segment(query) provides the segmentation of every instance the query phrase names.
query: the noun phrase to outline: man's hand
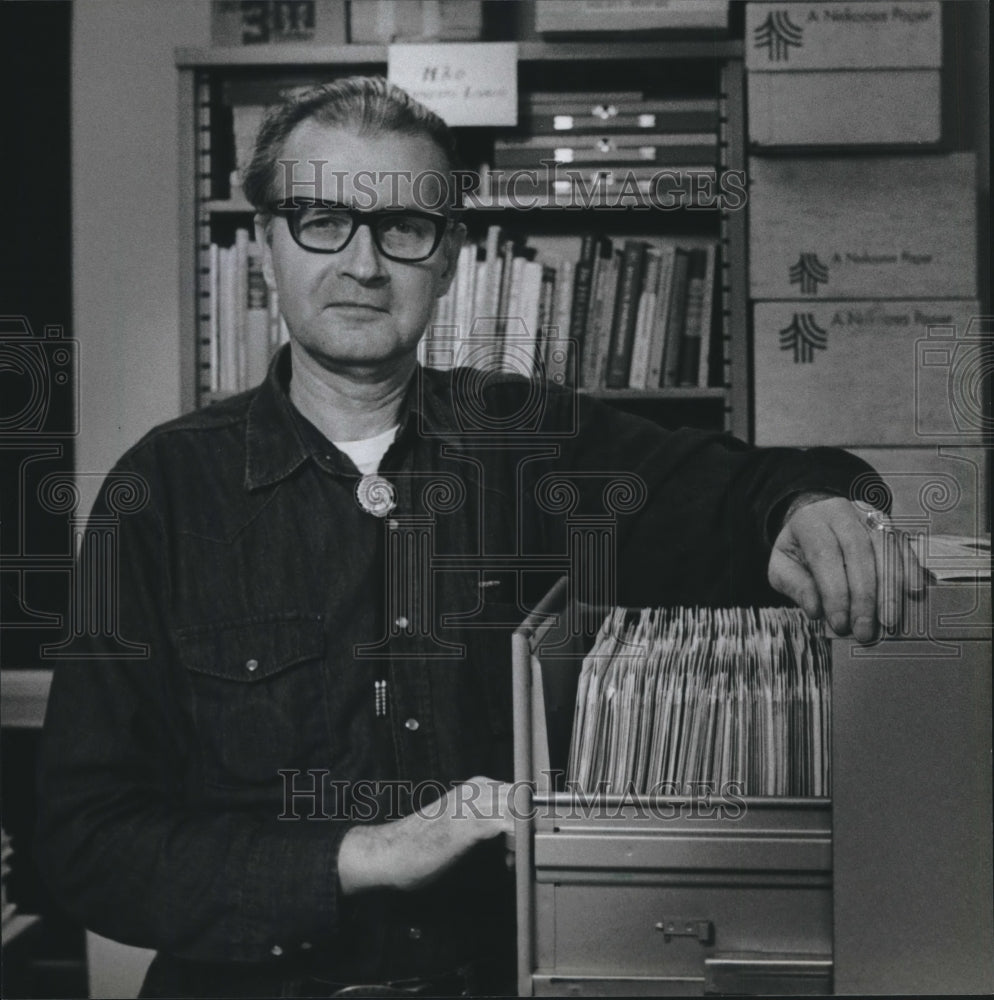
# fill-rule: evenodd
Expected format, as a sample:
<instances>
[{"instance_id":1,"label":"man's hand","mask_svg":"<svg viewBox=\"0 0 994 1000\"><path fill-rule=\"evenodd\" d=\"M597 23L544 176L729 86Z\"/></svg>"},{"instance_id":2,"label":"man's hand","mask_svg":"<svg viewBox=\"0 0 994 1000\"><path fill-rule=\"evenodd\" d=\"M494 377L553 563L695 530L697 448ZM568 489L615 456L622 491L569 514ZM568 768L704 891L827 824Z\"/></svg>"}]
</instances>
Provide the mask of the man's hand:
<instances>
[{"instance_id":1,"label":"man's hand","mask_svg":"<svg viewBox=\"0 0 994 1000\"><path fill-rule=\"evenodd\" d=\"M902 604L907 593L918 598L925 588L925 574L906 535L889 527L885 515L876 515L877 528L867 519L868 510L838 496L800 505L789 514L773 546L768 571L770 585L797 603L812 618L824 617L838 635L854 634L860 642L871 642L878 634L879 627L893 631L900 623Z\"/></svg>"},{"instance_id":2,"label":"man's hand","mask_svg":"<svg viewBox=\"0 0 994 1000\"><path fill-rule=\"evenodd\" d=\"M401 820L377 825L361 825L351 828L343 839L338 856L339 884L346 895L370 889L389 888L411 891L430 884L478 843L513 830L514 824L510 802L513 786L484 777L476 777L456 786L440 799Z\"/></svg>"}]
</instances>

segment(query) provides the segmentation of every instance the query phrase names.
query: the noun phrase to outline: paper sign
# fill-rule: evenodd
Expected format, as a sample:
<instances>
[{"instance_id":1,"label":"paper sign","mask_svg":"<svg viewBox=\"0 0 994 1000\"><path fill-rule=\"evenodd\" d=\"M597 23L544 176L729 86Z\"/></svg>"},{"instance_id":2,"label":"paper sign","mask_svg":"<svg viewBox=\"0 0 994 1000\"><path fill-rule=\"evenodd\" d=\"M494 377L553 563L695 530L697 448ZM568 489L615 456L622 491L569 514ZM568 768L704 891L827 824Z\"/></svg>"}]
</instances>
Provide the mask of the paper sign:
<instances>
[{"instance_id":1,"label":"paper sign","mask_svg":"<svg viewBox=\"0 0 994 1000\"><path fill-rule=\"evenodd\" d=\"M450 125L517 125L517 45L513 43L441 43L431 44L390 45L388 52L388 79L439 115Z\"/></svg>"}]
</instances>

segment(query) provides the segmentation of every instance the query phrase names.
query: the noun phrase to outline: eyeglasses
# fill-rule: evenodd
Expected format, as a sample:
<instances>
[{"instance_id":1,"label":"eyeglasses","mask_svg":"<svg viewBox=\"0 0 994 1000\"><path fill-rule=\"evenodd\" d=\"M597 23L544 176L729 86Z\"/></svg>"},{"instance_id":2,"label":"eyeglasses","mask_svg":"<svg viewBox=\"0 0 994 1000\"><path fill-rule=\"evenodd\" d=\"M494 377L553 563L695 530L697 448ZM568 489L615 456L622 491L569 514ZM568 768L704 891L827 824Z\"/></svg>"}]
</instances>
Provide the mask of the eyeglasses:
<instances>
[{"instance_id":1,"label":"eyeglasses","mask_svg":"<svg viewBox=\"0 0 994 1000\"><path fill-rule=\"evenodd\" d=\"M419 262L427 259L435 252L450 222L448 216L409 209L364 211L327 202L292 200L270 205L268 210L286 218L292 238L303 249L319 253L336 253L342 251L351 241L360 225L368 225L375 245L385 258L400 262Z\"/></svg>"}]
</instances>

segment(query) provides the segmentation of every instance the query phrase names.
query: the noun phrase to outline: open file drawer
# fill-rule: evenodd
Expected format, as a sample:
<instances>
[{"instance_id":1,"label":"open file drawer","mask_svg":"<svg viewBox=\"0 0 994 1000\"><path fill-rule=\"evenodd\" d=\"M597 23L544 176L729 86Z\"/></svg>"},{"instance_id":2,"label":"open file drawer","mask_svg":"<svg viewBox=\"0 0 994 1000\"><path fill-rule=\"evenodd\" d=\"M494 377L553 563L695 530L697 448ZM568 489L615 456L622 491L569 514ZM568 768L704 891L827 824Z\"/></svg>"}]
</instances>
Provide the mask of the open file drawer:
<instances>
[{"instance_id":1,"label":"open file drawer","mask_svg":"<svg viewBox=\"0 0 994 1000\"><path fill-rule=\"evenodd\" d=\"M565 765L579 665L588 644L571 624L565 583L556 586L514 636L515 777L534 788L530 809L520 809L515 837L518 909L519 991L524 995L640 995L931 992L985 992L994 981L991 958L990 771L990 586L944 587L934 591L910 633L865 649L845 640L833 640L833 799L687 797L635 801L617 796L584 801L555 790L554 772Z\"/></svg>"},{"instance_id":2,"label":"open file drawer","mask_svg":"<svg viewBox=\"0 0 994 1000\"><path fill-rule=\"evenodd\" d=\"M563 768L573 717L577 677L588 643L570 627L570 615L553 613L565 608L566 586L561 583L515 636L514 659L516 780L534 785L531 807L517 823L520 992L527 995L683 995L708 992L828 993L831 988L832 918L832 858L830 804L826 799L720 797L704 786L687 796L627 797L619 795L583 796L556 790L555 774Z\"/></svg>"}]
</instances>

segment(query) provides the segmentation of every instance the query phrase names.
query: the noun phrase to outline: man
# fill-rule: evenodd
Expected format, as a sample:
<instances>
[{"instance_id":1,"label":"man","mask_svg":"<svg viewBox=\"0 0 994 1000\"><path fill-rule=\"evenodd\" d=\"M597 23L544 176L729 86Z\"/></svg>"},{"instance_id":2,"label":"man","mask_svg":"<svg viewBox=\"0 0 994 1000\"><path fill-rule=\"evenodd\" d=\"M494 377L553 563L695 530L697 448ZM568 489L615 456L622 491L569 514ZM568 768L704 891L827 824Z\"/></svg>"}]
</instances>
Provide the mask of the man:
<instances>
[{"instance_id":1,"label":"man","mask_svg":"<svg viewBox=\"0 0 994 1000\"><path fill-rule=\"evenodd\" d=\"M500 833L509 828L510 701L508 625L548 583L553 557L566 551L561 484L576 508L602 514L606 487L620 483L629 500L614 505L620 601L723 604L777 600L774 590L864 641L897 622L902 592L921 590L920 572L908 549L897 546L893 586L881 587L887 532L873 530L847 496L868 468L840 451L756 451L723 436L667 431L562 391L536 386L516 377L479 379L418 369L416 351L435 302L452 280L465 228L436 198L456 163L450 133L441 120L383 81L352 78L292 100L266 119L246 181L269 282L276 288L292 339L259 389L155 429L120 461L95 512L108 508L115 480L148 492L143 509L120 520L119 634L92 642L77 659L58 666L50 700L42 773L41 856L53 885L72 912L97 932L160 951L145 984L145 996L321 996L362 984L433 994L509 990L513 981L513 921ZM145 659L116 658L116 637L147 647Z\"/></svg>"}]
</instances>

